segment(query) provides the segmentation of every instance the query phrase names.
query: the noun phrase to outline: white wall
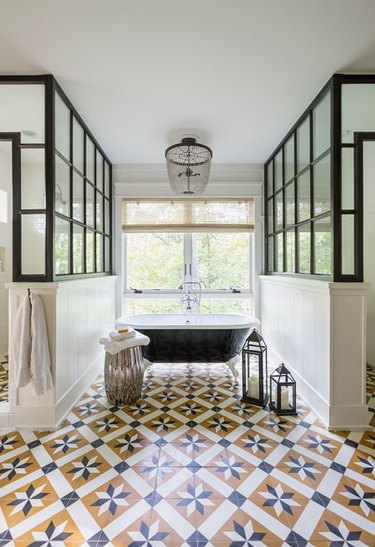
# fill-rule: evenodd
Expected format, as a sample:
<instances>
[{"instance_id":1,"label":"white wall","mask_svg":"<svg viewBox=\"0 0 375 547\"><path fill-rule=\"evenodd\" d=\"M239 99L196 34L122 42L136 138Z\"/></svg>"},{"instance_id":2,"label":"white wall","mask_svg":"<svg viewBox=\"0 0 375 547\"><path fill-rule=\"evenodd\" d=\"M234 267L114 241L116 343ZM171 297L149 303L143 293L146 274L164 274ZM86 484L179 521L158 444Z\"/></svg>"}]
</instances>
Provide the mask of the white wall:
<instances>
[{"instance_id":1,"label":"white wall","mask_svg":"<svg viewBox=\"0 0 375 547\"><path fill-rule=\"evenodd\" d=\"M364 191L364 281L371 284L368 295L367 332L367 362L375 367L375 247L374 243L375 227L375 141L364 142L363 151L363 167L364 181L363 179Z\"/></svg>"},{"instance_id":2,"label":"white wall","mask_svg":"<svg viewBox=\"0 0 375 547\"><path fill-rule=\"evenodd\" d=\"M261 276L261 309L262 333L268 346L271 364L278 365L283 361L295 377L297 384L297 391L321 418L330 429L362 428L368 426L369 416L366 402L365 353L366 298L368 287L362 283L334 283L277 276Z\"/></svg>"},{"instance_id":3,"label":"white wall","mask_svg":"<svg viewBox=\"0 0 375 547\"><path fill-rule=\"evenodd\" d=\"M120 277L117 285L116 310L116 315L120 317L123 313L122 303L123 299L123 283L124 251L122 237L121 201L124 197L139 198L166 197L171 198L176 197L168 182L166 164L154 164L146 165L131 164L114 166L113 174L114 186L114 229L115 273ZM258 275L262 270L262 239L263 235L262 214L262 202L263 166L259 164L212 164L210 179L204 195L208 197L236 197L240 198L253 197L255 201L255 221L254 248L252 268L253 301L254 315L259 318L260 310L259 287Z\"/></svg>"},{"instance_id":4,"label":"white wall","mask_svg":"<svg viewBox=\"0 0 375 547\"><path fill-rule=\"evenodd\" d=\"M97 340L114 328L115 316L115 276L109 276L55 283L9 283L10 319L10 330L13 324L16 312L20 303L27 293L27 288L31 288L34 293L40 295L43 301L46 316L54 386L50 391L41 396L35 396L29 386L19 389L15 388L15 371L10 354L10 410L11 414L10 425L15 427L46 428L55 428L62 420L83 392L104 368L104 350Z\"/></svg>"},{"instance_id":5,"label":"white wall","mask_svg":"<svg viewBox=\"0 0 375 547\"><path fill-rule=\"evenodd\" d=\"M11 142L2 142L0 152L0 188L3 192L0 196L0 207L5 209L7 220L6 222L0 222L0 260L2 263L2 268L0 268L0 355L8 352L8 292L5 288L5 283L12 281L12 154L11 156L12 147Z\"/></svg>"}]
</instances>

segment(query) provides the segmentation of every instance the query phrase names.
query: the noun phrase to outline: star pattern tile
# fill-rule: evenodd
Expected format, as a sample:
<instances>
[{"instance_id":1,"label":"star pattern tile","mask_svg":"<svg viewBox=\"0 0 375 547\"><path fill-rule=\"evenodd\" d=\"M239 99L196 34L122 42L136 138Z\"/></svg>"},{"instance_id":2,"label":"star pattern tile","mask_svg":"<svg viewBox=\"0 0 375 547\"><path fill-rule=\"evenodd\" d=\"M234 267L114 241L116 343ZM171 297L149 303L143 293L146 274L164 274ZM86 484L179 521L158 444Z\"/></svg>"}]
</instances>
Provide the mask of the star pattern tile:
<instances>
[{"instance_id":1,"label":"star pattern tile","mask_svg":"<svg viewBox=\"0 0 375 547\"><path fill-rule=\"evenodd\" d=\"M159 547L322 546L375 546L375 432L329 432L303 401L298 400L298 415L278 417L269 410L241 403L240 383L234 380L225 365L190 364L154 364L146 373L142 398L130 406L118 408L107 403L102 377L98 379L86 392L58 430L51 432L18 431L0 434L0 545L40 546L47 545ZM368 370L367 394L375 416L375 372Z\"/></svg>"}]
</instances>

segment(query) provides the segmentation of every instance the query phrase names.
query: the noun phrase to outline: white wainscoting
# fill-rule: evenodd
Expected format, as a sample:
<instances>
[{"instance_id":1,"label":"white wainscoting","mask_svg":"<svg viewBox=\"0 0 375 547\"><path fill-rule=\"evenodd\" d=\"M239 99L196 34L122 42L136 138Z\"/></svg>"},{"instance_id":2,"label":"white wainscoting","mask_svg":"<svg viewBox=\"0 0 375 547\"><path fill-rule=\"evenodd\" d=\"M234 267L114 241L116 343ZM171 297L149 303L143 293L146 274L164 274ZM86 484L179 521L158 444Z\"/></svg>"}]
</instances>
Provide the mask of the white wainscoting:
<instances>
[{"instance_id":1,"label":"white wainscoting","mask_svg":"<svg viewBox=\"0 0 375 547\"><path fill-rule=\"evenodd\" d=\"M330 429L364 428L369 424L369 415L366 403L365 384L366 326L366 297L369 285L362 283L334 283L277 276L260 276L261 284L261 310L262 332L269 349L269 360L274 365L284 362L294 375L297 382L297 391L315 411Z\"/></svg>"},{"instance_id":2,"label":"white wainscoting","mask_svg":"<svg viewBox=\"0 0 375 547\"><path fill-rule=\"evenodd\" d=\"M54 283L9 283L10 321L9 329L11 333L16 311L28 288L42 298L46 315L54 385L53 389L39 397L35 396L29 386L21 389L16 389L12 356L10 354L10 410L15 427L44 428L55 428L61 422L77 400L103 368L104 360L104 350L98 342L99 338L114 328L115 318L115 276L110 276Z\"/></svg>"}]
</instances>

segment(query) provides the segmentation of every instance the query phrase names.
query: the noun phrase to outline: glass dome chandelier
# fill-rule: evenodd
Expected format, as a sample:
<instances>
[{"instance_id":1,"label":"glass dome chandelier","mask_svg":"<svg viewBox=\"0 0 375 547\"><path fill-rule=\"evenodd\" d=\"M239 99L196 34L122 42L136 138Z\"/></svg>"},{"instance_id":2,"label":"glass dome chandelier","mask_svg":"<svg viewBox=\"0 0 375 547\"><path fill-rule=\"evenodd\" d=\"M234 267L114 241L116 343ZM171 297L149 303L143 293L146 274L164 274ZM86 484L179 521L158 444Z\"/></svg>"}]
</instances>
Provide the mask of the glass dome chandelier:
<instances>
[{"instance_id":1,"label":"glass dome chandelier","mask_svg":"<svg viewBox=\"0 0 375 547\"><path fill-rule=\"evenodd\" d=\"M185 137L177 144L171 146L166 149L165 154L167 165L169 181L172 189L176 194L184 195L201 194L203 193L207 185L209 177L212 155L212 151L208 146L198 143L195 137Z\"/></svg>"}]
</instances>

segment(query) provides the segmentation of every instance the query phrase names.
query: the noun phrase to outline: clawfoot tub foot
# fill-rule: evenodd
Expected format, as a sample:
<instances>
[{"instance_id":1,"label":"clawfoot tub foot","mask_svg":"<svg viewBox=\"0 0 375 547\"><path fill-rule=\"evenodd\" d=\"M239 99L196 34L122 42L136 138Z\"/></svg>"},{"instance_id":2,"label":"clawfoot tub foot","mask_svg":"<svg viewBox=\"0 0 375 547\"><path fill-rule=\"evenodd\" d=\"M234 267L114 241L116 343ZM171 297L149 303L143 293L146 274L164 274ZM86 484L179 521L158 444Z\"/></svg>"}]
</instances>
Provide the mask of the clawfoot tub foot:
<instances>
[{"instance_id":1,"label":"clawfoot tub foot","mask_svg":"<svg viewBox=\"0 0 375 547\"><path fill-rule=\"evenodd\" d=\"M240 375L239 374L237 367L240 361L240 357L239 354L237 354L225 363L230 368L232 372L234 377L236 378Z\"/></svg>"}]
</instances>

